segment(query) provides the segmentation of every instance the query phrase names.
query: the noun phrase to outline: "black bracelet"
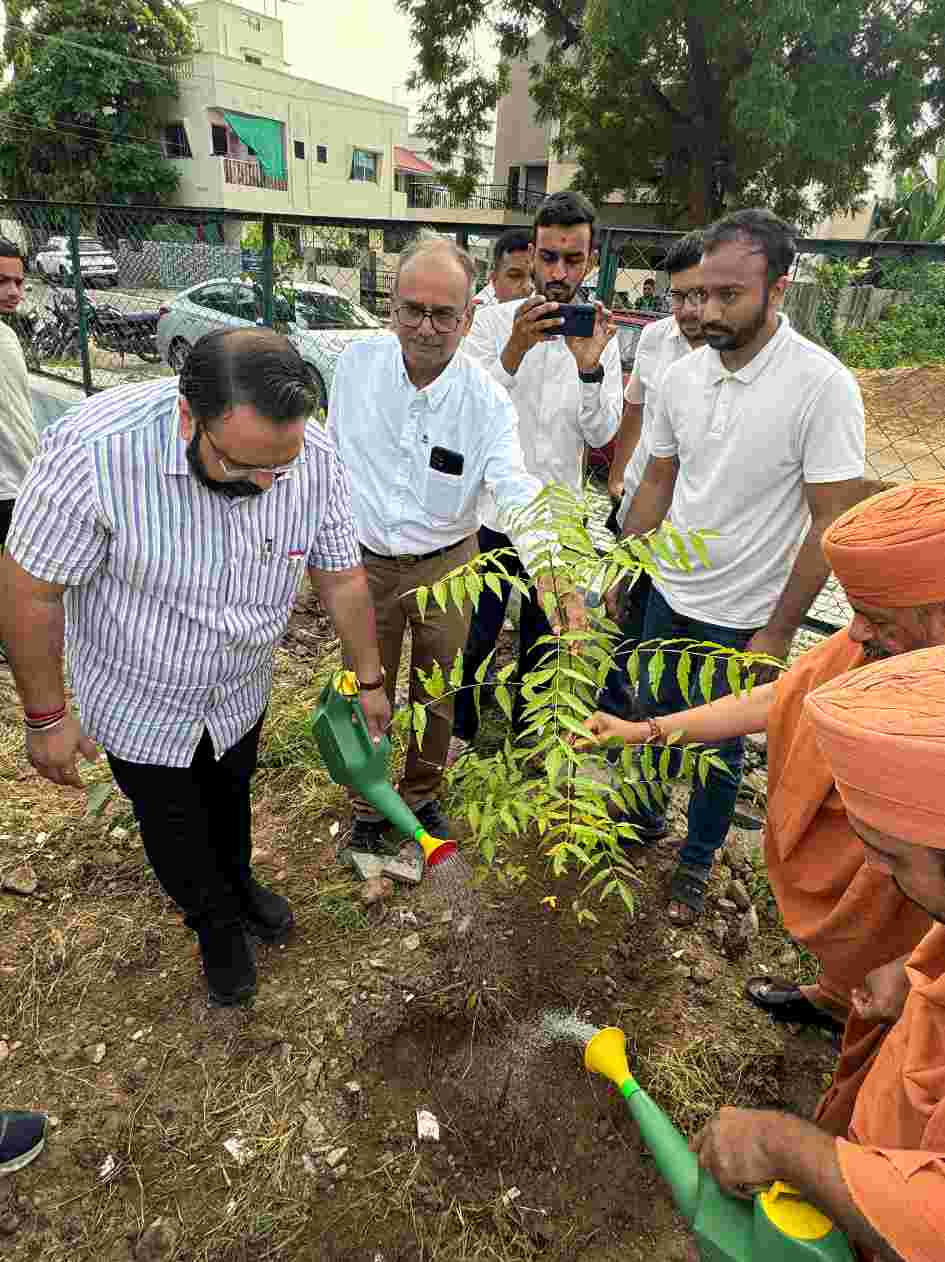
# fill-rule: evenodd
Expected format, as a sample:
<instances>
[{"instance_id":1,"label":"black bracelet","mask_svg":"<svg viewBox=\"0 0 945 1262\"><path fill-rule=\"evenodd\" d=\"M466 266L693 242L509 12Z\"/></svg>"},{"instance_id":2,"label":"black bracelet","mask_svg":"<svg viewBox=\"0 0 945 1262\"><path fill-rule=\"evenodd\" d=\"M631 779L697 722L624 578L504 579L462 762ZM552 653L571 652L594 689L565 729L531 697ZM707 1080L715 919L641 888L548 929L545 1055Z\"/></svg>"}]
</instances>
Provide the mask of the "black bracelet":
<instances>
[{"instance_id":1,"label":"black bracelet","mask_svg":"<svg viewBox=\"0 0 945 1262\"><path fill-rule=\"evenodd\" d=\"M579 380L584 384L601 384L604 380L605 375L603 366L599 364L597 368L588 373L579 371Z\"/></svg>"}]
</instances>

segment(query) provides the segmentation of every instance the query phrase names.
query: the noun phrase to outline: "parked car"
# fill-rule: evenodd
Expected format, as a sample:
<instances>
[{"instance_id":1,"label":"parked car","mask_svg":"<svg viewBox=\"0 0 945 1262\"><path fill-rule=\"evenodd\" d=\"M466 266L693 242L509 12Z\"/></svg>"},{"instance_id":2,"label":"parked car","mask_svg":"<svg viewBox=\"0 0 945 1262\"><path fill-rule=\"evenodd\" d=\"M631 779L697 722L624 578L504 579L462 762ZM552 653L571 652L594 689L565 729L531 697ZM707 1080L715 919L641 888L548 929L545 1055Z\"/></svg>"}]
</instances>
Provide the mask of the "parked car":
<instances>
[{"instance_id":1,"label":"parked car","mask_svg":"<svg viewBox=\"0 0 945 1262\"><path fill-rule=\"evenodd\" d=\"M382 324L356 303L332 287L321 283L294 282L288 286L281 286L274 296L274 325L286 332L308 366L319 394L319 407L326 408L336 360L349 342L387 332ZM160 354L174 371L180 372L192 345L207 332L228 327L247 327L261 323L263 312L263 292L257 283L221 278L190 287L161 307L156 339Z\"/></svg>"},{"instance_id":2,"label":"parked car","mask_svg":"<svg viewBox=\"0 0 945 1262\"><path fill-rule=\"evenodd\" d=\"M648 324L665 317L660 313L647 310L639 310L619 311L615 310L612 315L617 325L617 338L619 347L624 386L625 388L631 374L638 344L643 329ZM587 448L587 461L590 471L606 479L614 454L616 438L602 448Z\"/></svg>"},{"instance_id":3,"label":"parked car","mask_svg":"<svg viewBox=\"0 0 945 1262\"><path fill-rule=\"evenodd\" d=\"M81 274L83 281L109 282L113 287L118 284L118 267L114 258L97 239L89 237L78 237L78 248ZM50 282L69 283L73 278L73 259L70 239L65 236L55 236L50 238L43 250L36 255L34 265L38 273Z\"/></svg>"}]
</instances>

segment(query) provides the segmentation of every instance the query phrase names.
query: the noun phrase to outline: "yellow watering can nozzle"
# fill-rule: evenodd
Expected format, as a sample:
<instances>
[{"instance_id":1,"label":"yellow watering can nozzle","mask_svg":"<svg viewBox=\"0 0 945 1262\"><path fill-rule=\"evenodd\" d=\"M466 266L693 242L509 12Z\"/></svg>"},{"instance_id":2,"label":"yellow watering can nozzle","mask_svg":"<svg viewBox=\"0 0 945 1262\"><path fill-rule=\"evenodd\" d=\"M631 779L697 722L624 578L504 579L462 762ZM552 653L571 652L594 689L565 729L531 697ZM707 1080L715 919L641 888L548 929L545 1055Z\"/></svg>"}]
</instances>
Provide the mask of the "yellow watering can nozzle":
<instances>
[{"instance_id":1,"label":"yellow watering can nozzle","mask_svg":"<svg viewBox=\"0 0 945 1262\"><path fill-rule=\"evenodd\" d=\"M435 866L457 852L458 846L456 842L432 837L424 829L418 829L415 835L415 839L421 846L423 850L427 867Z\"/></svg>"},{"instance_id":2,"label":"yellow watering can nozzle","mask_svg":"<svg viewBox=\"0 0 945 1262\"><path fill-rule=\"evenodd\" d=\"M802 1198L796 1190L786 1183L775 1181L768 1189L759 1195L758 1200L767 1218L781 1233L789 1238L808 1241L821 1239L830 1233L834 1225L831 1220L818 1209Z\"/></svg>"},{"instance_id":3,"label":"yellow watering can nozzle","mask_svg":"<svg viewBox=\"0 0 945 1262\"><path fill-rule=\"evenodd\" d=\"M631 1076L626 1054L626 1036L623 1030L616 1027L604 1027L586 1045L584 1059L585 1069L609 1078L618 1088L622 1088L624 1084Z\"/></svg>"}]
</instances>

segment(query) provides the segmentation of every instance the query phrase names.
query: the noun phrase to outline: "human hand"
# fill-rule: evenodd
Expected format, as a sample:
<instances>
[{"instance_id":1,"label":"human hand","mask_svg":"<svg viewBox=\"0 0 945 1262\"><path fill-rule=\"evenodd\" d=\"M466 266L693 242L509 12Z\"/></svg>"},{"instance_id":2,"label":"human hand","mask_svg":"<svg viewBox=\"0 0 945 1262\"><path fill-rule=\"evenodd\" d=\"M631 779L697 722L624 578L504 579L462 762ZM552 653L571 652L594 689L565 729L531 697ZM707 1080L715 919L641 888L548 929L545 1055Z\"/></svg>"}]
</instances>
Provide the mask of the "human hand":
<instances>
[{"instance_id":1,"label":"human hand","mask_svg":"<svg viewBox=\"0 0 945 1262\"><path fill-rule=\"evenodd\" d=\"M604 602L608 617L615 622L619 622L622 605L629 580L628 576L624 575L605 593Z\"/></svg>"},{"instance_id":2,"label":"human hand","mask_svg":"<svg viewBox=\"0 0 945 1262\"><path fill-rule=\"evenodd\" d=\"M628 744L643 744L650 734L649 726L644 723L635 723L623 720L604 712L597 711L584 721L584 726L588 733L587 737L581 737L574 733L569 736L570 743L577 749L588 749L616 739Z\"/></svg>"},{"instance_id":3,"label":"human hand","mask_svg":"<svg viewBox=\"0 0 945 1262\"><path fill-rule=\"evenodd\" d=\"M862 1020L890 1024L895 1023L901 1015L910 990L910 983L905 968L905 957L872 970L867 974L862 987L855 987L850 995L854 1011Z\"/></svg>"},{"instance_id":4,"label":"human hand","mask_svg":"<svg viewBox=\"0 0 945 1262\"><path fill-rule=\"evenodd\" d=\"M624 487L623 474L616 474L612 468L608 478L608 493L613 509L619 508L624 492Z\"/></svg>"},{"instance_id":5,"label":"human hand","mask_svg":"<svg viewBox=\"0 0 945 1262\"><path fill-rule=\"evenodd\" d=\"M87 762L95 762L100 754L94 742L84 734L78 720L68 711L62 723L45 731L26 730L26 749L27 759L40 775L54 783L80 788L84 787L76 767L76 756L81 755Z\"/></svg>"},{"instance_id":6,"label":"human hand","mask_svg":"<svg viewBox=\"0 0 945 1262\"><path fill-rule=\"evenodd\" d=\"M606 346L615 335L617 327L612 318L612 313L599 302L595 302L596 314L593 334L587 338L569 337L564 340L575 358L579 372L592 372L597 369L602 354Z\"/></svg>"},{"instance_id":7,"label":"human hand","mask_svg":"<svg viewBox=\"0 0 945 1262\"><path fill-rule=\"evenodd\" d=\"M374 744L378 744L385 734L391 720L391 709L385 688L377 688L359 692L359 699L369 733Z\"/></svg>"},{"instance_id":8,"label":"human hand","mask_svg":"<svg viewBox=\"0 0 945 1262\"><path fill-rule=\"evenodd\" d=\"M550 302L540 295L536 295L522 302L516 311L509 340L509 345L517 359L521 359L534 346L546 340L548 335L555 332L563 322L563 318L557 315L558 303Z\"/></svg>"},{"instance_id":9,"label":"human hand","mask_svg":"<svg viewBox=\"0 0 945 1262\"><path fill-rule=\"evenodd\" d=\"M690 1142L691 1149L696 1153L700 1166L709 1172L725 1192L742 1197L750 1195L749 1189L772 1183L782 1172L775 1168L765 1141L782 1115L773 1111L724 1107L706 1123Z\"/></svg>"},{"instance_id":10,"label":"human hand","mask_svg":"<svg viewBox=\"0 0 945 1262\"><path fill-rule=\"evenodd\" d=\"M786 661L793 639L793 635L775 631L766 627L760 629L752 636L745 649L746 653L761 654ZM760 664L754 667L755 683L760 685L772 682L780 674L774 665Z\"/></svg>"},{"instance_id":11,"label":"human hand","mask_svg":"<svg viewBox=\"0 0 945 1262\"><path fill-rule=\"evenodd\" d=\"M557 590L554 574L546 573L540 576L536 583L536 599L542 610L546 612L553 634L559 636L566 631L583 631L587 625L587 612L583 597L573 590ZM551 601L546 600L548 596L552 597Z\"/></svg>"}]
</instances>

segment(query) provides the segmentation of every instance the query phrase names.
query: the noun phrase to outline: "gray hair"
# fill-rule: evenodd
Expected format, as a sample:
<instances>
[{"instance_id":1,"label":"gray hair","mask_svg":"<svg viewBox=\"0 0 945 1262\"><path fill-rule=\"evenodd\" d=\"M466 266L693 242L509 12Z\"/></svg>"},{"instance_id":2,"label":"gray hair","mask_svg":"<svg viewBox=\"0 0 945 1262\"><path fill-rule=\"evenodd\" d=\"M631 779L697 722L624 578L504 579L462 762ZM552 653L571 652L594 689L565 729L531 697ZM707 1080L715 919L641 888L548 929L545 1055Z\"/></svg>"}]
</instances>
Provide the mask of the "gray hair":
<instances>
[{"instance_id":1,"label":"gray hair","mask_svg":"<svg viewBox=\"0 0 945 1262\"><path fill-rule=\"evenodd\" d=\"M404 249L399 258L395 279L395 292L399 292L399 285L402 272L409 264L419 258L436 253L443 253L460 265L467 278L467 305L471 298L477 277L477 267L469 253L457 245L451 238L436 232L423 231Z\"/></svg>"}]
</instances>

